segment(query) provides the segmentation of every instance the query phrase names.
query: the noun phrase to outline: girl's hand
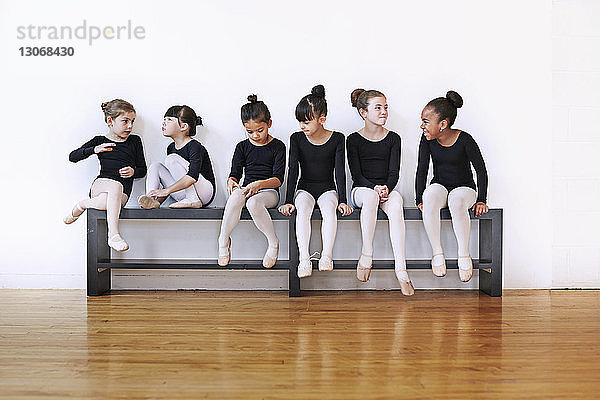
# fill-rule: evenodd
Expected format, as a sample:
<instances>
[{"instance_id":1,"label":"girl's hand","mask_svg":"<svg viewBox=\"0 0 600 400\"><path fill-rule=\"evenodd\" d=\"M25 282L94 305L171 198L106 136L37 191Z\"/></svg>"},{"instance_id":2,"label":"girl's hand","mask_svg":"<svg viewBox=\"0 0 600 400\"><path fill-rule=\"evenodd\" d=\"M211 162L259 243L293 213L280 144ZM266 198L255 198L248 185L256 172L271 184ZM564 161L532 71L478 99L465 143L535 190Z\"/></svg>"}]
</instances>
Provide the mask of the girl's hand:
<instances>
[{"instance_id":1,"label":"girl's hand","mask_svg":"<svg viewBox=\"0 0 600 400\"><path fill-rule=\"evenodd\" d=\"M235 179L235 178L230 177L227 181L227 191L228 195L232 195L231 194L235 188L241 188L241 187Z\"/></svg>"},{"instance_id":2,"label":"girl's hand","mask_svg":"<svg viewBox=\"0 0 600 400\"><path fill-rule=\"evenodd\" d=\"M423 212L423 203L419 203L418 206L417 206L420 211Z\"/></svg>"},{"instance_id":3,"label":"girl's hand","mask_svg":"<svg viewBox=\"0 0 600 400\"><path fill-rule=\"evenodd\" d=\"M147 193L147 196L154 197L168 197L170 194L168 190L166 189L159 189L155 190L151 190L151 191Z\"/></svg>"},{"instance_id":4,"label":"girl's hand","mask_svg":"<svg viewBox=\"0 0 600 400\"><path fill-rule=\"evenodd\" d=\"M134 170L132 167L126 166L128 167L124 167L119 170L119 173L122 178L129 178L133 176L134 174Z\"/></svg>"},{"instance_id":5,"label":"girl's hand","mask_svg":"<svg viewBox=\"0 0 600 400\"><path fill-rule=\"evenodd\" d=\"M353 211L353 208L345 203L340 203L337 208L340 213L344 216L350 215Z\"/></svg>"},{"instance_id":6,"label":"girl's hand","mask_svg":"<svg viewBox=\"0 0 600 400\"><path fill-rule=\"evenodd\" d=\"M261 185L259 181L255 181L244 188L242 189L244 194L246 198L247 199L254 195L261 189Z\"/></svg>"},{"instance_id":7,"label":"girl's hand","mask_svg":"<svg viewBox=\"0 0 600 400\"><path fill-rule=\"evenodd\" d=\"M387 201L389 196L389 190L386 185L377 185L373 188L377 193L378 194L380 199L380 203L383 203Z\"/></svg>"},{"instance_id":8,"label":"girl's hand","mask_svg":"<svg viewBox=\"0 0 600 400\"><path fill-rule=\"evenodd\" d=\"M103 143L94 147L94 153L97 154L102 152L111 151L112 151L112 147L113 147L117 144L113 143Z\"/></svg>"},{"instance_id":9,"label":"girl's hand","mask_svg":"<svg viewBox=\"0 0 600 400\"><path fill-rule=\"evenodd\" d=\"M288 216L295 211L295 206L292 204L284 204L279 207L278 210L281 214Z\"/></svg>"},{"instance_id":10,"label":"girl's hand","mask_svg":"<svg viewBox=\"0 0 600 400\"><path fill-rule=\"evenodd\" d=\"M475 216L477 217L482 215L488 212L489 208L488 207L485 203L481 202L477 202L474 206L473 204L472 210L475 211Z\"/></svg>"}]
</instances>

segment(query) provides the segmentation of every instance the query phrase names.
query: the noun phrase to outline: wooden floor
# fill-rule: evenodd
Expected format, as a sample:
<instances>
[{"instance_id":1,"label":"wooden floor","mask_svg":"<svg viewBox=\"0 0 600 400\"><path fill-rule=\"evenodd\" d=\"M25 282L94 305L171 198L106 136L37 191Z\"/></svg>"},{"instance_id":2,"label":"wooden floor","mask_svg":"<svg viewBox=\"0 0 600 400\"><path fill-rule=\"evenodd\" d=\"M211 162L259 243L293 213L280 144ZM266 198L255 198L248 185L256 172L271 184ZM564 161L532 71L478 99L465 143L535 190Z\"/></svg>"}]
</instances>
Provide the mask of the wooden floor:
<instances>
[{"instance_id":1,"label":"wooden floor","mask_svg":"<svg viewBox=\"0 0 600 400\"><path fill-rule=\"evenodd\" d=\"M65 399L151 398L254 399L386 399L391 398L434 399L600 398L600 291L505 291L504 298L492 298L474 291L419 291L410 299L395 291L359 292L316 292L301 298L287 298L287 292L116 292L109 296L86 298L84 291L24 291L0 290L0 399L48 398Z\"/></svg>"}]
</instances>

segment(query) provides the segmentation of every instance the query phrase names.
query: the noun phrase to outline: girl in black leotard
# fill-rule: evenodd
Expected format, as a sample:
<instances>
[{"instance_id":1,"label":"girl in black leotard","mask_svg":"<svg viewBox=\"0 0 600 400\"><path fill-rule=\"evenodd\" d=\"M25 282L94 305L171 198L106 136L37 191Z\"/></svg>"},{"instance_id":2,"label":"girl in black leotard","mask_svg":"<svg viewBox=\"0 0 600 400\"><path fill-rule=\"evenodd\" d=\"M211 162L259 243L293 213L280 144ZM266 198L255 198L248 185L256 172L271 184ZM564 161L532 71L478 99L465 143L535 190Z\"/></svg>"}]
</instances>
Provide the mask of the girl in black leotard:
<instances>
[{"instance_id":1,"label":"girl in black leotard","mask_svg":"<svg viewBox=\"0 0 600 400\"><path fill-rule=\"evenodd\" d=\"M200 142L193 139L196 132L196 127L202 125L202 120L190 106L182 106L171 106L164 115L162 127L163 135L174 140L167 148L165 163L155 162L150 165L146 180L146 186L147 194L140 196L138 202L142 208L148 209L159 208L161 204L169 195L177 201L169 205L170 208L200 208L209 204L214 197L215 179L210 158L206 149Z\"/></svg>"},{"instance_id":2,"label":"girl in black leotard","mask_svg":"<svg viewBox=\"0 0 600 400\"><path fill-rule=\"evenodd\" d=\"M118 221L121 208L125 205L131 193L134 178L142 178L146 173L146 166L141 139L136 135L131 134L136 114L132 104L120 99L116 99L101 104L109 130L105 136L96 136L69 154L69 161L76 162L85 159L93 154L97 154L100 164L100 174L93 182L90 190L89 197L77 203L68 216L63 219L66 224L71 224L88 208L92 208L107 211L108 238L108 245L118 251L125 251L130 247L119 234Z\"/></svg>"},{"instance_id":3,"label":"girl in black leotard","mask_svg":"<svg viewBox=\"0 0 600 400\"><path fill-rule=\"evenodd\" d=\"M451 128L457 115L457 109L464 105L460 94L450 90L445 96L437 98L429 102L421 113L423 135L420 141L417 171L415 183L416 203L423 214L423 221L432 249L432 271L437 276L444 276L446 272L446 265L440 240L440 209L447 206L450 210L452 222L458 245L458 266L460 279L465 282L471 279L473 271L472 259L469 254L469 242L470 226L469 207L473 210L477 217L489 211L486 204L487 184L487 171L479 148L473 137L466 132ZM426 189L426 182L430 159L433 161L433 179ZM477 187L473 179L471 164L473 165L477 174Z\"/></svg>"},{"instance_id":4,"label":"girl in black leotard","mask_svg":"<svg viewBox=\"0 0 600 400\"><path fill-rule=\"evenodd\" d=\"M380 208L388 215L390 236L395 260L395 272L404 295L414 295L414 289L406 270L405 251L405 227L403 215L403 198L395 188L399 179L401 148L401 139L398 134L384 128L388 115L388 106L386 96L376 90L355 89L351 95L351 101L364 121L364 127L347 138L348 159L353 181L352 198L353 204L361 208L360 215L361 229L363 244L357 267L357 278L365 282L369 279L373 254L373 239L375 231L378 209Z\"/></svg>"},{"instance_id":5,"label":"girl in black leotard","mask_svg":"<svg viewBox=\"0 0 600 400\"><path fill-rule=\"evenodd\" d=\"M229 195L225 208L218 240L218 262L219 266L225 266L230 262L231 254L231 240L230 235L239 222L243 206L247 208L256 226L266 237L268 244L263 260L263 266L268 269L274 266L278 257L279 244L268 209L276 207L279 201L279 188L283 182L285 170L285 146L282 141L272 136L269 132L272 122L270 113L265 103L258 100L256 95L249 95L248 102L241 109L241 119L248 136L248 138L238 143L233 154L231 172L227 181L227 191Z\"/></svg>"},{"instance_id":6,"label":"girl in black leotard","mask_svg":"<svg viewBox=\"0 0 600 400\"><path fill-rule=\"evenodd\" d=\"M319 206L323 218L322 229L323 252L319 260L319 270L333 270L332 252L337 228L336 209L345 216L350 214L353 210L346 202L346 193L344 137L343 133L326 130L323 125L326 121L327 109L325 98L325 88L321 85L316 85L310 94L302 98L296 108L296 117L300 124L301 132L293 133L290 139L289 164L286 203L278 208L283 215L290 215L296 208L298 213L296 227L300 260L298 268L298 277L304 277L312 275L312 266L309 253L309 245L311 229L311 216L316 202ZM300 177L298 181L299 169Z\"/></svg>"}]
</instances>

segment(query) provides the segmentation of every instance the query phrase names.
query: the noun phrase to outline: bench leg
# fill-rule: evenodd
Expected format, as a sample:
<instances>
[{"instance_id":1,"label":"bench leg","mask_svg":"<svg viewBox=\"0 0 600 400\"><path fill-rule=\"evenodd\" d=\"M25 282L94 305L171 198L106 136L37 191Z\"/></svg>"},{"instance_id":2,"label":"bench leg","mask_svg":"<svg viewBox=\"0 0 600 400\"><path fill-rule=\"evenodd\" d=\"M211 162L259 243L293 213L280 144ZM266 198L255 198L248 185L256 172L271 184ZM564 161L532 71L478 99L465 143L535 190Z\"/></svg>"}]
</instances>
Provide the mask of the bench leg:
<instances>
[{"instance_id":1,"label":"bench leg","mask_svg":"<svg viewBox=\"0 0 600 400\"><path fill-rule=\"evenodd\" d=\"M294 215L290 217L288 224L288 241L289 265L288 269L289 287L289 297L297 297L301 296L300 287L300 279L297 274L297 268L299 261L299 253L297 245L296 232L296 216Z\"/></svg>"},{"instance_id":2,"label":"bench leg","mask_svg":"<svg viewBox=\"0 0 600 400\"><path fill-rule=\"evenodd\" d=\"M497 297L502 296L502 210L492 210L488 218L479 220L479 256L480 260L492 260L489 269L480 266L479 273L479 290L493 297Z\"/></svg>"},{"instance_id":3,"label":"bench leg","mask_svg":"<svg viewBox=\"0 0 600 400\"><path fill-rule=\"evenodd\" d=\"M109 291L111 287L111 273L109 268L99 272L98 268L98 259L110 261L110 248L107 243L107 224L105 219L98 219L97 210L87 210L87 296L96 296L101 295Z\"/></svg>"}]
</instances>

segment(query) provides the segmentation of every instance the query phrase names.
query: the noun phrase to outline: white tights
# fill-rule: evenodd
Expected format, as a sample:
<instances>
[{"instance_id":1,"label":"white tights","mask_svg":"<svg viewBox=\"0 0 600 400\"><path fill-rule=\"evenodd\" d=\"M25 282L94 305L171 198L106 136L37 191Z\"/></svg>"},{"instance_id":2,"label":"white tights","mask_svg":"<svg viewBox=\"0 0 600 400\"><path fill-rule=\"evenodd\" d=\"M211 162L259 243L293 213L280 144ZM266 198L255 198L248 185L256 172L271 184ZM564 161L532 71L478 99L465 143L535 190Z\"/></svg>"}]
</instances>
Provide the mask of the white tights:
<instances>
[{"instance_id":1,"label":"white tights","mask_svg":"<svg viewBox=\"0 0 600 400\"><path fill-rule=\"evenodd\" d=\"M395 261L395 269L401 271L406 271L406 265L405 223L403 213L403 199L399 192L393 190L389 194L388 200L383 203L379 203L380 198L375 190L364 187L358 187L352 190L353 201L356 206L361 208L360 219L362 238L362 254L372 257L373 253L373 241L376 225L378 208L381 207L388 217L390 237Z\"/></svg>"},{"instance_id":2,"label":"white tights","mask_svg":"<svg viewBox=\"0 0 600 400\"><path fill-rule=\"evenodd\" d=\"M78 207L85 209L91 208L101 210L107 210L108 239L119 233L118 223L121 208L127 203L128 197L123 191L123 187L121 183L111 179L105 178L97 178L93 183L90 191L91 197L83 200L78 203Z\"/></svg>"},{"instance_id":3,"label":"white tights","mask_svg":"<svg viewBox=\"0 0 600 400\"><path fill-rule=\"evenodd\" d=\"M458 245L458 257L465 257L469 256L470 219L469 213L469 209L476 201L477 195L474 189L467 187L459 187L454 189L448 193L447 189L440 184L434 183L427 187L423 194L423 221L428 238L432 247L432 255L443 254L443 250L441 246L440 231L441 224L440 217L440 209L448 206L451 214L452 223Z\"/></svg>"},{"instance_id":4,"label":"white tights","mask_svg":"<svg viewBox=\"0 0 600 400\"><path fill-rule=\"evenodd\" d=\"M245 205L249 212L256 226L266 237L270 248L278 247L278 241L271 218L267 209L276 207L279 201L279 195L277 190L269 189L261 190L256 194L247 199L240 188L236 188L228 198L225 208L218 242L220 248L227 248L232 230L239 224L242 209Z\"/></svg>"},{"instance_id":5,"label":"white tights","mask_svg":"<svg viewBox=\"0 0 600 400\"><path fill-rule=\"evenodd\" d=\"M295 206L297 211L296 230L300 261L310 258L309 247L311 232L311 218L315 203L319 206L322 216L322 225L321 229L323 249L321 256L327 258L332 259L333 250L337 228L337 218L336 211L338 204L338 196L335 190L328 191L320 195L316 201L312 195L306 191L302 190L297 190L295 197Z\"/></svg>"},{"instance_id":6,"label":"white tights","mask_svg":"<svg viewBox=\"0 0 600 400\"><path fill-rule=\"evenodd\" d=\"M146 188L147 192L161 188L165 188L170 186L187 174L189 167L189 162L177 154L173 153L166 156L165 164L156 162L151 164L147 171ZM203 204L207 204L212 198L214 188L211 183L200 174L197 181L187 188L170 194L176 201L180 201L186 198L193 202L201 201Z\"/></svg>"}]
</instances>

